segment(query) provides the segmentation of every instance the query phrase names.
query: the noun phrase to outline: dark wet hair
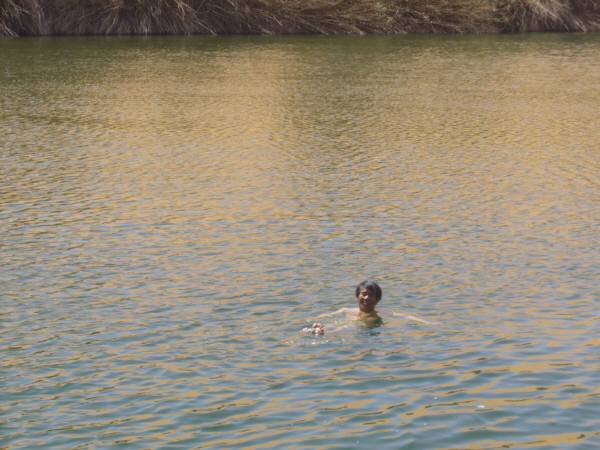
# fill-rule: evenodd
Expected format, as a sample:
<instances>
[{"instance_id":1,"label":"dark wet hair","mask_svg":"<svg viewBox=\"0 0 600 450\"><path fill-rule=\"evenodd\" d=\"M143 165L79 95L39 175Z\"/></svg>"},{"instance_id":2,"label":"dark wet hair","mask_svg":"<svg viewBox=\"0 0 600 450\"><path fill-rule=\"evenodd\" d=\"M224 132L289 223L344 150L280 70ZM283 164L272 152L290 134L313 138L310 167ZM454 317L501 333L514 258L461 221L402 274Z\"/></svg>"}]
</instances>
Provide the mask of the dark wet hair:
<instances>
[{"instance_id":1,"label":"dark wet hair","mask_svg":"<svg viewBox=\"0 0 600 450\"><path fill-rule=\"evenodd\" d=\"M369 280L365 280L356 286L355 292L355 296L358 297L361 290L366 289L372 291L375 295L377 302L381 301L382 295L382 290L378 284L374 281Z\"/></svg>"}]
</instances>

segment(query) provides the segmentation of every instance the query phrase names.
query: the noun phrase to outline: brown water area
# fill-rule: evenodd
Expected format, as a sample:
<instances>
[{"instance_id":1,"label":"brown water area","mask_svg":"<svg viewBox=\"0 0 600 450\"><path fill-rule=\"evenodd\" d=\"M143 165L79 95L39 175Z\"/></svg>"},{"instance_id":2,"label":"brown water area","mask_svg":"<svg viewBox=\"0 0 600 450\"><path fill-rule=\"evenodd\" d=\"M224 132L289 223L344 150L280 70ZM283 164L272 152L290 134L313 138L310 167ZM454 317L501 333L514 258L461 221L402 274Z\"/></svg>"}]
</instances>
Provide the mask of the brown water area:
<instances>
[{"instance_id":1,"label":"brown water area","mask_svg":"<svg viewBox=\"0 0 600 450\"><path fill-rule=\"evenodd\" d=\"M595 449L600 447L600 327L600 126L600 36L596 34L536 34L519 36L42 38L0 39L0 360L0 448L214 448ZM382 309L427 319L429 325L389 314L375 327L341 317L317 319L319 315L355 305L354 286L370 276L383 286ZM342 332L307 337L301 330L316 320Z\"/></svg>"}]
</instances>

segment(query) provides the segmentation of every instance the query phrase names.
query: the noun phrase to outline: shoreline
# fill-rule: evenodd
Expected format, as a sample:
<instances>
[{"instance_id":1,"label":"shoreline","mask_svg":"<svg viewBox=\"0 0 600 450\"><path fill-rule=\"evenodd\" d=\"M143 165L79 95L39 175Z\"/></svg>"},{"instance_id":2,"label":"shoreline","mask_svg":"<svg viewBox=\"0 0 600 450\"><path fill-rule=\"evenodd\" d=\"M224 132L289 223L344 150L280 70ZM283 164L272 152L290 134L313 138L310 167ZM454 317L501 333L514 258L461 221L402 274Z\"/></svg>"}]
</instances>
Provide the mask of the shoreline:
<instances>
[{"instance_id":1,"label":"shoreline","mask_svg":"<svg viewBox=\"0 0 600 450\"><path fill-rule=\"evenodd\" d=\"M6 0L0 7L0 36L78 36L219 35L390 35L419 34L486 34L540 32L589 32L600 31L600 2L592 0L436 0L143 0L136 2L109 0L82 0L74 2L59 0Z\"/></svg>"}]
</instances>

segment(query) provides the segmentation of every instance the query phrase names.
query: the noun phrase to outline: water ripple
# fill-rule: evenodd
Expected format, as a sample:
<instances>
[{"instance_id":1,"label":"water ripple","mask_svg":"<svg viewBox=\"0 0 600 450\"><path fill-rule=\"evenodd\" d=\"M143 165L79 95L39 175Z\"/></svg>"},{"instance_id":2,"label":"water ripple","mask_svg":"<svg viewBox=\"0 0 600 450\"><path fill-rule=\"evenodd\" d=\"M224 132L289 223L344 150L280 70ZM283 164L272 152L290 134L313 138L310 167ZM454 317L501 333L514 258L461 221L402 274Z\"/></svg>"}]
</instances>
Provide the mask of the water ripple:
<instances>
[{"instance_id":1,"label":"water ripple","mask_svg":"<svg viewBox=\"0 0 600 450\"><path fill-rule=\"evenodd\" d=\"M599 448L598 318L600 257L597 244L600 205L597 106L599 102L598 37L550 35L537 36L309 38L0 39L2 55L0 124L0 260L0 352L2 359L0 406L0 448L268 448L404 448L408 449ZM430 326L387 315L377 328L325 318L325 328L343 331L308 337L299 331L319 315L352 305L354 283L367 276L376 277L384 287L383 309L409 313L435 323Z\"/></svg>"}]
</instances>

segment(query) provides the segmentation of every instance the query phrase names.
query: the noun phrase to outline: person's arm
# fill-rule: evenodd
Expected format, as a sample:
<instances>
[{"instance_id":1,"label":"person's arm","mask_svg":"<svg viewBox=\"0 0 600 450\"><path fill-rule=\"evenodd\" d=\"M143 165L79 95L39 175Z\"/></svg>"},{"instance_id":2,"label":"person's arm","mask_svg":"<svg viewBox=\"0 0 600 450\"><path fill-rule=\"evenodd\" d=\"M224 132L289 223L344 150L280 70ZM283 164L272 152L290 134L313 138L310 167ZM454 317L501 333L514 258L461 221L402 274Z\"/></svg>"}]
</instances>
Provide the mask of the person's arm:
<instances>
[{"instance_id":1,"label":"person's arm","mask_svg":"<svg viewBox=\"0 0 600 450\"><path fill-rule=\"evenodd\" d=\"M317 318L320 318L331 317L346 313L351 312L354 310L351 308L343 308L331 313L327 313L317 316Z\"/></svg>"},{"instance_id":2,"label":"person's arm","mask_svg":"<svg viewBox=\"0 0 600 450\"><path fill-rule=\"evenodd\" d=\"M399 313L392 311L392 316L397 317L401 317L405 319L410 320L429 325L434 325L435 323L410 315Z\"/></svg>"},{"instance_id":3,"label":"person's arm","mask_svg":"<svg viewBox=\"0 0 600 450\"><path fill-rule=\"evenodd\" d=\"M302 332L313 335L317 336L321 336L325 334L325 326L319 322L315 322L311 327L306 327L302 329ZM341 331L349 328L348 324L340 326L331 328L327 328L327 334L337 333Z\"/></svg>"}]
</instances>

